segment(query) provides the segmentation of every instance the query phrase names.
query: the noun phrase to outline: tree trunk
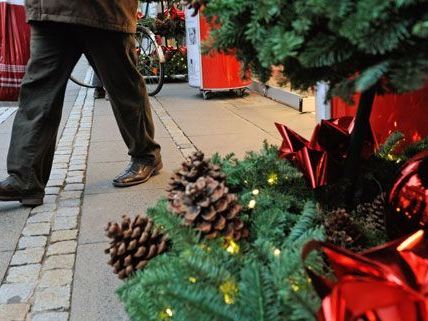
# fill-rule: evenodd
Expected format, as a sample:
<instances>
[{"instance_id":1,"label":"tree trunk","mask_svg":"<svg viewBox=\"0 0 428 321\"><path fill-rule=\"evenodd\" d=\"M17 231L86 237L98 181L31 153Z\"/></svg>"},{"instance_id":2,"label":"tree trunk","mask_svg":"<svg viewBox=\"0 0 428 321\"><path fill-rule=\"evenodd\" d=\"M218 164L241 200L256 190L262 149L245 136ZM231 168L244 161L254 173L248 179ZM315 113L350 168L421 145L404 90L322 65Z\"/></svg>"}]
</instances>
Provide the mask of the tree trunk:
<instances>
[{"instance_id":1,"label":"tree trunk","mask_svg":"<svg viewBox=\"0 0 428 321\"><path fill-rule=\"evenodd\" d=\"M355 120L355 124L351 135L348 156L345 163L345 170L344 175L350 184L350 186L347 197L348 199L348 204L350 204L354 198L355 190L360 170L361 156L365 140L368 136L370 128L370 118L376 91L376 86L373 86L362 93L360 99L358 108Z\"/></svg>"}]
</instances>

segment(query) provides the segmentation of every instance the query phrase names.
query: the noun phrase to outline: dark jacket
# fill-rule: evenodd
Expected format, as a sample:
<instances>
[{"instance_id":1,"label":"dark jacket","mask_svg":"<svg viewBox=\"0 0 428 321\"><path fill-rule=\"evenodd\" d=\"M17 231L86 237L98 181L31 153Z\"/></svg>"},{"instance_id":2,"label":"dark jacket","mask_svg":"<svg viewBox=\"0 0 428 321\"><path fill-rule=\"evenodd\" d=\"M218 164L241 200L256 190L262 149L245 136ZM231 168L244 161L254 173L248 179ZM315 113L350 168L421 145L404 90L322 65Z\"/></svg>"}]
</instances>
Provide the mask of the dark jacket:
<instances>
[{"instance_id":1,"label":"dark jacket","mask_svg":"<svg viewBox=\"0 0 428 321\"><path fill-rule=\"evenodd\" d=\"M129 33L134 33L136 30L136 16L138 0L26 0L27 18L28 22L35 21L49 21L82 25L104 29Z\"/></svg>"}]
</instances>

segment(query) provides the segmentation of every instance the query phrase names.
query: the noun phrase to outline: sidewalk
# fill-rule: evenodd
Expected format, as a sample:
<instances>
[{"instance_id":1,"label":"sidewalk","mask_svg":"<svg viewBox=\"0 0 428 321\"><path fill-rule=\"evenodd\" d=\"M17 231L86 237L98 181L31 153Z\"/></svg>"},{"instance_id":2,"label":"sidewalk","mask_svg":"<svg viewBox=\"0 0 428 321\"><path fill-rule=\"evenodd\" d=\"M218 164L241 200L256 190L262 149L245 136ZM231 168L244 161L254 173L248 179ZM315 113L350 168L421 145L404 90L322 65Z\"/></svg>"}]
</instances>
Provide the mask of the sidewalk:
<instances>
[{"instance_id":1,"label":"sidewalk","mask_svg":"<svg viewBox=\"0 0 428 321\"><path fill-rule=\"evenodd\" d=\"M0 293L0 320L63 321L116 321L127 320L126 315L114 292L120 283L107 264L107 257L103 251L107 245L103 229L109 220L119 220L124 213L132 216L142 213L164 195L166 184L173 170L178 167L186 155L199 148L208 155L217 152L224 154L235 152L240 158L246 151L260 149L264 140L274 144L280 144L280 138L273 124L276 121L285 123L306 137L311 135L315 121L313 114L303 114L255 94L242 98L220 95L207 101L202 100L197 91L184 84L167 84L152 102L156 127L156 139L162 146L164 169L160 174L143 185L125 189L116 189L111 184L111 179L127 165L129 159L126 148L120 137L109 102L102 100L92 101L92 90L80 89L79 93L67 91L68 102L77 98L76 102L68 103L63 121L64 131L58 146L46 205L31 211L16 204L0 204ZM0 176L5 176L5 160L12 118L10 118L0 126Z\"/></svg>"}]
</instances>

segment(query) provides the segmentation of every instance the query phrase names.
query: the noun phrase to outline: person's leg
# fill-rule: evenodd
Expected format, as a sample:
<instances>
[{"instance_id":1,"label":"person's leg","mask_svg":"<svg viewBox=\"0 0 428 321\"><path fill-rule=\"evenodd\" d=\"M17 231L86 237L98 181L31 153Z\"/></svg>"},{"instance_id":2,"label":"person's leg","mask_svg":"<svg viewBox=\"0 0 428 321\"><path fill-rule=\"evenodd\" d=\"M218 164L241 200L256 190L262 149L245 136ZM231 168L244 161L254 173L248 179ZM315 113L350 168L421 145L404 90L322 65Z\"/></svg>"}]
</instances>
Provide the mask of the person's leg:
<instances>
[{"instance_id":1,"label":"person's leg","mask_svg":"<svg viewBox=\"0 0 428 321\"><path fill-rule=\"evenodd\" d=\"M111 104L122 136L129 150L129 155L135 158L146 159L150 161L155 161L159 156L160 147L154 140L154 127L152 117L151 109L144 81L137 69L135 65L136 61L135 40L133 35L117 32L108 31L92 28L83 28L82 35L85 39L85 54L92 59L92 63L96 66L97 72L110 96Z\"/></svg>"},{"instance_id":2,"label":"person's leg","mask_svg":"<svg viewBox=\"0 0 428 321\"><path fill-rule=\"evenodd\" d=\"M94 93L94 97L95 99L104 98L106 95L106 93L103 87L103 84L97 75L97 73L95 70L92 81L92 86L96 87L95 88Z\"/></svg>"},{"instance_id":3,"label":"person's leg","mask_svg":"<svg viewBox=\"0 0 428 321\"><path fill-rule=\"evenodd\" d=\"M87 28L83 28L81 33L84 40L85 54L91 58L109 95L115 116L122 136L129 150L129 154L133 160L137 160L141 163L158 168L151 168L149 172L139 170L141 175L135 175L124 182L113 181L116 186L127 186L142 183L161 168L160 153L160 146L154 141L154 127L149 99L144 81L136 66L135 37L131 34ZM136 172L136 167L124 172Z\"/></svg>"},{"instance_id":4,"label":"person's leg","mask_svg":"<svg viewBox=\"0 0 428 321\"><path fill-rule=\"evenodd\" d=\"M4 190L6 184L10 188L16 189L16 200L26 201L18 196L44 196L44 188L49 178L55 147L58 128L60 122L64 97L67 81L81 54L73 40L72 32L68 26L52 23L38 23L31 26L31 56L21 88L19 106L13 125L11 141L7 161L9 177L0 187L0 200L8 200Z\"/></svg>"}]
</instances>

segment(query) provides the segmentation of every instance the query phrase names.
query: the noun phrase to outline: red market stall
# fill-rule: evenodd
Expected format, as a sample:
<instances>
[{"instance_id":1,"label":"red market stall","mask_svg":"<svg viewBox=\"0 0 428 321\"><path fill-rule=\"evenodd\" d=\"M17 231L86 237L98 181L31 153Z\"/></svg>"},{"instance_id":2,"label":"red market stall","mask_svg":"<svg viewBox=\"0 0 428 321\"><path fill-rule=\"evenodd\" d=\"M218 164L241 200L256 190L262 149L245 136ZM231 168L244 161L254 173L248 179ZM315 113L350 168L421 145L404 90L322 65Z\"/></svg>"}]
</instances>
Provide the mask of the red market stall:
<instances>
[{"instance_id":1,"label":"red market stall","mask_svg":"<svg viewBox=\"0 0 428 321\"><path fill-rule=\"evenodd\" d=\"M13 101L18 99L20 85L25 72L26 65L30 55L30 29L28 25L25 21L25 15L24 0L0 0L0 101Z\"/></svg>"},{"instance_id":2,"label":"red market stall","mask_svg":"<svg viewBox=\"0 0 428 321\"><path fill-rule=\"evenodd\" d=\"M393 94L389 94L382 96L376 96L371 117L371 122L379 143L383 143L388 136L394 131L402 132L405 136L407 142L414 142L428 136L428 85L424 89L400 95ZM336 98L332 100L331 109L331 117L336 118L344 116L351 116L355 115L357 102L360 96L356 96L354 100L356 105L350 106L340 99Z\"/></svg>"},{"instance_id":3,"label":"red market stall","mask_svg":"<svg viewBox=\"0 0 428 321\"><path fill-rule=\"evenodd\" d=\"M252 83L248 76L244 81L242 78L241 63L232 55L228 55L221 53L212 53L208 55L202 55L201 50L201 43L208 38L211 29L205 18L200 14L192 16L194 10L186 10L186 39L188 58L188 73L190 86L195 87L200 89L205 99L208 98L209 93L216 91L227 91L232 90L241 95L244 93L246 87Z\"/></svg>"}]
</instances>

